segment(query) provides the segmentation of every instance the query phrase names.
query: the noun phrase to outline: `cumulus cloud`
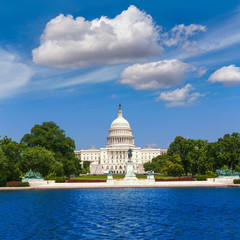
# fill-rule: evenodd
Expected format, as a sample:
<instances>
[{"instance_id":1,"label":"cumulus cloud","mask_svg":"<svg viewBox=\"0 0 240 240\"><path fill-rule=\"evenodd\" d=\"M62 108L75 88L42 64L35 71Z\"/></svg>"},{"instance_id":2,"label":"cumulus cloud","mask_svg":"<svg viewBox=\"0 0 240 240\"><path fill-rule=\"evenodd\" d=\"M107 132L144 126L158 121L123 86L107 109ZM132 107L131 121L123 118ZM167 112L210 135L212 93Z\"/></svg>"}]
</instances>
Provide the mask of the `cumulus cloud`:
<instances>
[{"instance_id":1,"label":"cumulus cloud","mask_svg":"<svg viewBox=\"0 0 240 240\"><path fill-rule=\"evenodd\" d=\"M2 49L0 49L0 98L3 98L8 97L14 94L27 84L30 80L32 73L31 69L26 65L20 62L17 56L6 51Z\"/></svg>"},{"instance_id":2,"label":"cumulus cloud","mask_svg":"<svg viewBox=\"0 0 240 240\"><path fill-rule=\"evenodd\" d=\"M41 37L41 42L40 46L32 51L33 57L33 61L37 64L58 68L73 68L84 67L93 64L109 64L124 63L142 59L143 61L148 57L161 56L162 47L158 44L159 36L158 29L154 24L151 16L132 5L128 9L112 19L104 16L100 18L89 21L81 17L74 18L70 15L65 16L61 14L47 23L44 32Z\"/></svg>"},{"instance_id":3,"label":"cumulus cloud","mask_svg":"<svg viewBox=\"0 0 240 240\"><path fill-rule=\"evenodd\" d=\"M195 24L191 24L187 26L183 25L185 24L179 24L181 25L177 25L174 27L168 32L162 34L162 40L163 44L169 47L174 46L179 46L184 49L190 51L198 51L196 44L195 40L194 42L188 39L199 32L205 32L206 30L206 26Z\"/></svg>"},{"instance_id":4,"label":"cumulus cloud","mask_svg":"<svg viewBox=\"0 0 240 240\"><path fill-rule=\"evenodd\" d=\"M228 65L230 66L225 66L217 70L210 76L208 80L213 83L216 82L221 82L225 85L234 85L240 83L240 67L236 67L235 65Z\"/></svg>"},{"instance_id":5,"label":"cumulus cloud","mask_svg":"<svg viewBox=\"0 0 240 240\"><path fill-rule=\"evenodd\" d=\"M171 91L164 92L160 94L160 96L156 98L157 101L161 100L165 102L167 102L166 105L166 107L173 107L188 106L193 104L201 97L205 96L205 94L201 94L197 92L192 92L191 94L191 91L195 90L191 84L188 84L183 87L184 88L179 88L175 90Z\"/></svg>"},{"instance_id":6,"label":"cumulus cloud","mask_svg":"<svg viewBox=\"0 0 240 240\"><path fill-rule=\"evenodd\" d=\"M138 90L154 90L166 88L181 84L185 73L194 69L191 66L185 63L175 59L170 60L166 60L141 64L135 64L126 68L121 74L121 78L119 82L123 84L127 84Z\"/></svg>"}]
</instances>

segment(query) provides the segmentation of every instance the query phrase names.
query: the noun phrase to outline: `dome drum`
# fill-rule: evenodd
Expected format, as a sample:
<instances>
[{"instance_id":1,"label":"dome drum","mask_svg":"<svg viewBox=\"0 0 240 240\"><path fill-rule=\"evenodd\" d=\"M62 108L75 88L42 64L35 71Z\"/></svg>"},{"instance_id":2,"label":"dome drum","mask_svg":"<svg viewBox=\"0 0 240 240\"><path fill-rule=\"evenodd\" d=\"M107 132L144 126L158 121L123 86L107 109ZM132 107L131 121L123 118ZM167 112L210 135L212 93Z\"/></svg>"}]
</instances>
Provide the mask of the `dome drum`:
<instances>
[{"instance_id":1,"label":"dome drum","mask_svg":"<svg viewBox=\"0 0 240 240\"><path fill-rule=\"evenodd\" d=\"M127 137L120 136L122 137L118 136L115 136L117 137L107 137L107 146L115 145L113 146L120 145L129 145L134 146L134 139L133 135L132 137L127 136Z\"/></svg>"}]
</instances>

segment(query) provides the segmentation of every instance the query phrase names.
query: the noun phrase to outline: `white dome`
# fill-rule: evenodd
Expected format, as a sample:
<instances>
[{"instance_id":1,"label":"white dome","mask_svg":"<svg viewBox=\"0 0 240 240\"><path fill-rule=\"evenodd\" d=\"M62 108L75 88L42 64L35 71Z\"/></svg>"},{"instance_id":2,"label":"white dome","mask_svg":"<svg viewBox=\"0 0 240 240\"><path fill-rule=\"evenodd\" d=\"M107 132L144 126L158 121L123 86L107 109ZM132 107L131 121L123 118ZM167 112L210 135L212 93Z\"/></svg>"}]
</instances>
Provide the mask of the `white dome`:
<instances>
[{"instance_id":1,"label":"white dome","mask_svg":"<svg viewBox=\"0 0 240 240\"><path fill-rule=\"evenodd\" d=\"M132 130L129 123L126 119L123 118L122 114L121 105L119 105L118 116L112 123L110 128L109 130L109 134L107 138L107 146L116 146L123 145L130 146L134 146L134 138L132 134Z\"/></svg>"},{"instance_id":2,"label":"white dome","mask_svg":"<svg viewBox=\"0 0 240 240\"><path fill-rule=\"evenodd\" d=\"M110 129L112 130L117 128L117 129L121 128L119 129L127 129L131 130L129 122L124 118L123 119L121 107L120 105L118 112L118 117L112 122L111 127Z\"/></svg>"},{"instance_id":3,"label":"white dome","mask_svg":"<svg viewBox=\"0 0 240 240\"><path fill-rule=\"evenodd\" d=\"M130 126L130 125L128 121L121 116L119 117L118 115L118 118L117 118L113 121L111 125L111 129L116 128L128 128L129 130Z\"/></svg>"}]
</instances>

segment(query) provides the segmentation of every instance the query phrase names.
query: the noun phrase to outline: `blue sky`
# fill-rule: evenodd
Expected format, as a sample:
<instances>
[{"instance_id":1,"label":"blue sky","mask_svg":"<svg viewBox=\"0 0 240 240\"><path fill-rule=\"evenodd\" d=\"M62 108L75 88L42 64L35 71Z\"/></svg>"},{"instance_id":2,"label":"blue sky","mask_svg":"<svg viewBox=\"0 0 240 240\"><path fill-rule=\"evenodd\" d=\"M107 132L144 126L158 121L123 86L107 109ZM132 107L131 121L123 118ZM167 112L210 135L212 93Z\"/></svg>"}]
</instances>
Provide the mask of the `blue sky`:
<instances>
[{"instance_id":1,"label":"blue sky","mask_svg":"<svg viewBox=\"0 0 240 240\"><path fill-rule=\"evenodd\" d=\"M125 0L115 1L42 0L8 0L1 4L0 9L0 135L10 137L18 142L35 125L47 121L54 121L71 137L75 140L77 149L85 149L91 146L104 147L110 125L117 115L118 103L122 104L123 114L132 127L136 145L143 147L147 144L151 144L155 147L166 148L176 136L214 141L225 134L239 131L240 115L239 109L240 99L240 1L201 1L175 0L163 1L143 0L129 1Z\"/></svg>"}]
</instances>

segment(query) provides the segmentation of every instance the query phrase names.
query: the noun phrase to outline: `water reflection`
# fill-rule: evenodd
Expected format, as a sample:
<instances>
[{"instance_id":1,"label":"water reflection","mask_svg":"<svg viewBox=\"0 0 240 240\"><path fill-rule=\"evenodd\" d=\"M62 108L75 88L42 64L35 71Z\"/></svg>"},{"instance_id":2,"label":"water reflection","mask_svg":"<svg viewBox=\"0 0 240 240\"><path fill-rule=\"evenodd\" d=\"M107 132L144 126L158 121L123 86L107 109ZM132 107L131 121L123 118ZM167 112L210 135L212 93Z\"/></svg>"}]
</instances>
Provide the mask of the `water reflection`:
<instances>
[{"instance_id":1,"label":"water reflection","mask_svg":"<svg viewBox=\"0 0 240 240\"><path fill-rule=\"evenodd\" d=\"M130 188L128 189L93 189L55 190L0 192L0 215L1 219L0 230L0 238L3 239L202 239L237 239L240 228L239 221L239 213L240 208L238 201L240 198L240 189L232 188L193 188L179 189L175 188L139 189Z\"/></svg>"}]
</instances>

